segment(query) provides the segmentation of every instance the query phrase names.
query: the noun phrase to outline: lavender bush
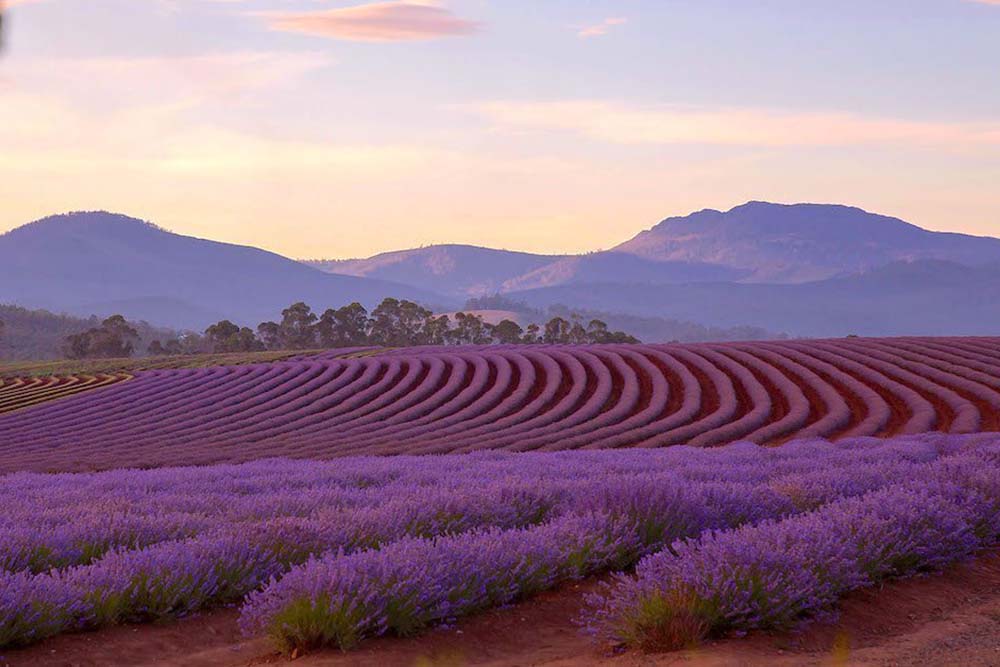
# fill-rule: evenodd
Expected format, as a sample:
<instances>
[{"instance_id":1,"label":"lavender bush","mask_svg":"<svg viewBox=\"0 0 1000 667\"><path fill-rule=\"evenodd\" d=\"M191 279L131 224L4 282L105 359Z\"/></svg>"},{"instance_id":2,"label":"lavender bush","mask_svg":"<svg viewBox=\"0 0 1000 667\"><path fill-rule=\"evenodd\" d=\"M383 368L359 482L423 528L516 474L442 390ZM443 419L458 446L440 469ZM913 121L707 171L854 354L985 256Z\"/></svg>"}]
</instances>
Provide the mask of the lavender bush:
<instances>
[{"instance_id":1,"label":"lavender bush","mask_svg":"<svg viewBox=\"0 0 1000 667\"><path fill-rule=\"evenodd\" d=\"M61 632L179 615L248 597L242 623L250 631L268 631L287 647L332 644L348 646L365 637L386 633L403 634L596 572L621 569L680 540L743 526L769 526L910 480L949 479L956 492L947 501L974 509L972 534L981 544L995 535L995 522L974 498L996 498L994 471L1000 458L994 436L935 436L891 440L851 439L834 445L820 440L794 442L774 450L744 443L714 450L692 448L523 454L483 453L465 456L342 459L334 462L269 460L251 464L69 475L12 474L1 478L0 559L0 645L27 643ZM945 526L944 512L933 515L934 526ZM938 564L924 554L920 563Z\"/></svg>"},{"instance_id":2,"label":"lavender bush","mask_svg":"<svg viewBox=\"0 0 1000 667\"><path fill-rule=\"evenodd\" d=\"M958 455L927 468L919 480L910 479L857 497L842 498L806 514L723 531L709 531L695 539L680 541L640 562L634 577L621 575L610 592L592 597L591 628L606 639L644 649L673 649L694 643L705 636L732 630L789 628L811 614L831 607L845 592L891 578L946 565L996 541L1000 533L1000 470L997 466L997 448Z\"/></svg>"}]
</instances>

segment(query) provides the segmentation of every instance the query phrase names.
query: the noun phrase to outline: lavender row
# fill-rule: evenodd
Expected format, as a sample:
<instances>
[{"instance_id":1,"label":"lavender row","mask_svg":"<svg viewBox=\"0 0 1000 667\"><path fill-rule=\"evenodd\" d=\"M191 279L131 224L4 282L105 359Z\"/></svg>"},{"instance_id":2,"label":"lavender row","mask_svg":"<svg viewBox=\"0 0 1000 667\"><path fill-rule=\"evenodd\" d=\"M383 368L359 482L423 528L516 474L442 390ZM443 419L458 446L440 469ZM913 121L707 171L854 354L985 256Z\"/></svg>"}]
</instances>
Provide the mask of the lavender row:
<instances>
[{"instance_id":1,"label":"lavender row","mask_svg":"<svg viewBox=\"0 0 1000 667\"><path fill-rule=\"evenodd\" d=\"M673 345L511 346L400 350L353 359L318 358L242 366L141 372L127 382L0 416L0 470L105 468L133 464L152 465L205 464L279 456L308 458L376 454L468 452L483 449L538 450L632 446L715 445L742 439L771 444L795 437L821 436L836 439L861 435L885 436L928 431L968 432L995 427L1000 411L1000 360L995 339L902 339L890 341L860 340Z\"/></svg>"},{"instance_id":2,"label":"lavender row","mask_svg":"<svg viewBox=\"0 0 1000 667\"><path fill-rule=\"evenodd\" d=\"M19 474L6 477L0 496L5 513L0 519L0 570L36 572L90 562L110 549L137 549L165 541L192 537L228 526L246 524L284 517L322 520L392 502L403 503L436 497L429 489L465 494L464 488L489 489L499 485L532 487L552 502L572 506L574 495L584 495L594 479L614 480L624 474L661 473L669 479L762 482L770 477L807 471L820 462L827 468L854 462L856 454L824 444L802 443L765 455L751 444L718 452L678 448L663 452L633 452L536 455L524 460L508 454L485 454L464 458L346 459L335 464L271 461L247 465L149 471L118 471L85 475L54 475ZM859 455L875 462L882 455L875 451ZM908 456L917 456L920 449L911 447Z\"/></svg>"},{"instance_id":3,"label":"lavender row","mask_svg":"<svg viewBox=\"0 0 1000 667\"><path fill-rule=\"evenodd\" d=\"M310 557L334 549L347 552L376 547L409 536L427 536L461 532L484 526L519 527L545 520L553 509L553 500L527 489L496 486L467 493L426 490L418 497L402 495L382 505L316 518L283 517L254 523L226 525L193 538L161 542L142 549L113 549L89 564L36 574L27 571L0 574L0 645L28 643L61 632L98 627L129 621L142 621L171 616L182 616L200 608L237 601L262 583Z\"/></svg>"},{"instance_id":4,"label":"lavender row","mask_svg":"<svg viewBox=\"0 0 1000 667\"><path fill-rule=\"evenodd\" d=\"M928 462L914 463L887 446L878 465L869 460L840 468L823 469L775 479L764 485L715 484L666 486L654 480L632 480L629 486L603 490L574 511L540 526L510 531L491 530L429 540L407 540L384 548L352 554L336 553L309 562L251 595L242 612L241 623L247 633L268 632L284 650L330 645L348 648L364 638L388 633L403 635L492 605L503 604L566 581L607 569L619 569L635 562L641 556L676 540L714 530L800 514L837 499L871 492L901 479L921 479L943 474L950 457L927 456ZM952 451L956 443L941 443L941 450Z\"/></svg>"},{"instance_id":5,"label":"lavender row","mask_svg":"<svg viewBox=\"0 0 1000 667\"><path fill-rule=\"evenodd\" d=\"M377 485L356 491L384 496L383 503L342 508L327 514L279 517L255 523L227 523L228 514L219 512L220 527L190 539L170 540L139 549L114 549L87 565L33 575L28 572L0 575L0 635L4 643L27 642L52 633L118 622L184 614L198 608L233 601L295 564L324 552L345 553L387 545L405 537L453 534L485 528L518 528L584 511L632 517L632 528L645 544L660 544L679 521L697 532L706 526L729 525L802 511L839 496L906 475L954 446L916 441L883 445L861 440L846 448L819 442L799 443L775 451L747 444L711 451L682 448L660 452L638 451L574 453L518 456L493 454L467 457L350 460L337 465L284 462L170 471L131 471L73 476L16 475L10 478L15 488L38 495L47 479L82 493L112 486L120 478L128 493L138 493L144 484L166 490L173 481L195 507L204 505L191 495L199 487L214 503L226 504L215 488L256 492L265 488L268 473L278 488L301 493L313 478L332 486ZM673 508L677 497L693 498L679 515ZM716 507L725 520L704 518L707 507ZM291 504L299 510L309 507L308 502Z\"/></svg>"},{"instance_id":6,"label":"lavender row","mask_svg":"<svg viewBox=\"0 0 1000 667\"><path fill-rule=\"evenodd\" d=\"M607 640L649 650L669 650L691 645L708 636L735 630L787 629L822 610L830 609L842 595L851 590L955 562L997 541L1000 531L1000 449L955 457L919 480L908 480L857 498L841 499L808 514L726 531L713 531L692 540L678 542L639 563L635 577L621 576L609 594L592 598L591 628Z\"/></svg>"}]
</instances>

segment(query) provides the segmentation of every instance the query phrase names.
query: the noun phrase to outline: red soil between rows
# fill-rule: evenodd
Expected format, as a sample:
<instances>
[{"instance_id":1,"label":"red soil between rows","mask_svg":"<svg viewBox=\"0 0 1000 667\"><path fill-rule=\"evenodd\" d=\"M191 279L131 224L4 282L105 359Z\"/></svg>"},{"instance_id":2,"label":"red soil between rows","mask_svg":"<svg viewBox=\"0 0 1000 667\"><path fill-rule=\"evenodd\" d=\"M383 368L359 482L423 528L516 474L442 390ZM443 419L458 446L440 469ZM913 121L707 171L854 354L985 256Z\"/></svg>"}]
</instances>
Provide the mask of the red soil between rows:
<instances>
[{"instance_id":1,"label":"red soil between rows","mask_svg":"<svg viewBox=\"0 0 1000 667\"><path fill-rule=\"evenodd\" d=\"M783 363L772 362L768 357L756 351L749 349L741 349L744 353L755 358L762 364L770 364L793 383L804 395L809 405L809 411L806 420L806 424L813 424L823 418L829 412L818 390L810 383L804 380L798 373L794 372ZM777 445L783 444L795 437L795 432L783 434L768 444ZM864 418L852 409L850 426ZM786 412L790 409L787 397L781 393ZM848 426L840 431L845 432ZM863 403L860 411L864 410ZM773 390L769 385L769 391Z\"/></svg>"},{"instance_id":2,"label":"red soil between rows","mask_svg":"<svg viewBox=\"0 0 1000 667\"><path fill-rule=\"evenodd\" d=\"M456 667L460 666L505 667L536 665L550 667L685 667L828 665L888 666L893 665L960 665L972 667L1000 665L1000 549L948 570L855 593L842 602L840 619L831 623L813 623L799 633L763 634L713 641L693 650L662 654L617 653L599 650L573 624L582 607L584 594L599 587L595 580L573 585L503 610L495 610L461 622L455 628L435 630L416 638L374 640L351 652L325 651L300 657L291 664L304 667ZM28 665L40 667L154 666L227 667L288 663L287 659L271 652L265 639L243 640L236 627L237 611L223 610L169 624L121 627L95 633L58 637L36 646L0 655L0 667Z\"/></svg>"},{"instance_id":3,"label":"red soil between rows","mask_svg":"<svg viewBox=\"0 0 1000 667\"><path fill-rule=\"evenodd\" d=\"M84 392L96 390L129 380L131 376L124 374L96 374L29 378L14 378L0 379L0 413L7 413L28 408L41 403L71 396Z\"/></svg>"},{"instance_id":4,"label":"red soil between rows","mask_svg":"<svg viewBox=\"0 0 1000 667\"><path fill-rule=\"evenodd\" d=\"M216 372L211 378L167 371L62 401L41 401L30 410L0 415L0 470L53 472L238 462L277 456L324 459L348 455L463 452L479 449L600 448L605 416L611 411L643 434L630 441L616 433L608 446L663 446L686 443L710 446L744 438L775 446L803 434L834 439L848 435L888 436L903 430L969 430L976 412L981 418L978 432L1000 429L1000 365L970 360L993 358L952 345L951 339L894 339L886 341L807 341L499 350L505 361L498 365L491 350L466 350L455 353L408 351L402 363L390 350L377 360L325 372L317 382L318 367L259 383L240 374ZM643 413L652 399L654 385L669 389L666 403L657 415ZM802 406L802 396L808 404L808 414L777 431L771 426ZM827 414L826 398L836 394L837 421L814 428ZM598 377L608 379L607 398L597 406ZM754 398L769 401L768 415L756 414ZM425 385L431 358L437 363L433 382ZM233 404L235 397L245 401L234 408L215 408L223 400ZM352 391L366 400L340 405ZM275 385L289 390L288 401L275 396ZM669 419L686 404L697 410L685 410L681 420ZM0 393L0 413L13 394ZM537 371L522 378L525 360ZM502 420L502 428L489 429L490 420ZM670 421L658 434L653 428L665 419ZM924 408L937 419L922 418ZM413 377L414 363L424 369ZM935 377L920 380L922 370ZM953 421L962 412L960 429Z\"/></svg>"}]
</instances>

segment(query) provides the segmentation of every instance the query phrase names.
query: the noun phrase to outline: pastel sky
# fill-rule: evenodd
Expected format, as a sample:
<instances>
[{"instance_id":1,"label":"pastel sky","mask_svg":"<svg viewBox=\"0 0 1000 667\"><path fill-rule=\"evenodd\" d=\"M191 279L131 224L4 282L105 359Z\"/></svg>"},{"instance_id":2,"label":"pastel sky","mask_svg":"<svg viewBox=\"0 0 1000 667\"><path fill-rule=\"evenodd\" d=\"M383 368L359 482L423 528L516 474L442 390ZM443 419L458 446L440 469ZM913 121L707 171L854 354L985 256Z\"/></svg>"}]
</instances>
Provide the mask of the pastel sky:
<instances>
[{"instance_id":1,"label":"pastel sky","mask_svg":"<svg viewBox=\"0 0 1000 667\"><path fill-rule=\"evenodd\" d=\"M265 247L293 257L350 257L431 243L458 242L543 252L572 252L610 247L667 216L705 208L727 208L751 199L845 203L900 217L932 229L1000 235L1000 0L394 0L371 3L325 0L8 0L0 68L0 232L50 213L104 208L152 220L177 232Z\"/></svg>"}]
</instances>

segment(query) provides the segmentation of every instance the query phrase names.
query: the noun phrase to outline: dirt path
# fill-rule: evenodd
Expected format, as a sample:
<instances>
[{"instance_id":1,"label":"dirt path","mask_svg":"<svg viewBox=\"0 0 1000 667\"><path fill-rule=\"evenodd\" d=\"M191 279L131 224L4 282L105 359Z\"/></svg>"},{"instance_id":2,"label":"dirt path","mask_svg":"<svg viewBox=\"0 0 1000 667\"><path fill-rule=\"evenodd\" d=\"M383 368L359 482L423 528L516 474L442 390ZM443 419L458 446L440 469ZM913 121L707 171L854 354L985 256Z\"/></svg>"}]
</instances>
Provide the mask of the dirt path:
<instances>
[{"instance_id":1,"label":"dirt path","mask_svg":"<svg viewBox=\"0 0 1000 667\"><path fill-rule=\"evenodd\" d=\"M300 657L293 663L298 667L453 667L464 666L491 667L536 666L553 667L674 667L841 665L881 667L912 665L1000 666L1000 549L944 572L858 593L844 601L838 623L814 624L799 634L762 635L711 642L694 651L657 655L600 653L570 620L579 615L583 594L597 586L593 581L571 586L508 609L489 612L445 630L436 630L415 639L388 639L369 642L350 654L328 651ZM0 652L0 666L79 667L156 665L166 667L233 667L287 663L285 659L270 652L266 639L243 640L237 631L235 610L224 610L172 624L115 628L97 633L59 637L26 650Z\"/></svg>"}]
</instances>

